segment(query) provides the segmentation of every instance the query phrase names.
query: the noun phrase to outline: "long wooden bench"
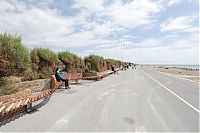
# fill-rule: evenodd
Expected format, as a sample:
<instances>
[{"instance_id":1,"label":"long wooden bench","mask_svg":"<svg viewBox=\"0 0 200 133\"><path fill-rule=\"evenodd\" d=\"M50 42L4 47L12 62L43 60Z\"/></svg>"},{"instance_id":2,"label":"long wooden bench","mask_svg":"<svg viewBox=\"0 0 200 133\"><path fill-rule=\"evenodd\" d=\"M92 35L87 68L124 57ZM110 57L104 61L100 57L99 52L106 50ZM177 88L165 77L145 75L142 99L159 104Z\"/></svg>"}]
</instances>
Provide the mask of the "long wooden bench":
<instances>
[{"instance_id":1,"label":"long wooden bench","mask_svg":"<svg viewBox=\"0 0 200 133\"><path fill-rule=\"evenodd\" d=\"M11 102L5 103L0 107L0 118L7 117L12 115L18 111L19 110L21 109L19 108L25 107L28 111L27 105L30 105L31 103L31 98L30 96L28 97L21 97L20 99L16 99L16 100Z\"/></svg>"},{"instance_id":2,"label":"long wooden bench","mask_svg":"<svg viewBox=\"0 0 200 133\"><path fill-rule=\"evenodd\" d=\"M75 83L78 83L78 80L82 79L82 73L66 73L64 74L64 78L66 78L66 79L75 81Z\"/></svg>"},{"instance_id":3,"label":"long wooden bench","mask_svg":"<svg viewBox=\"0 0 200 133\"><path fill-rule=\"evenodd\" d=\"M14 114L20 111L22 112L26 110L27 111L32 106L32 102L38 101L39 100L52 94L61 84L61 82L57 82L57 81L54 75L51 75L51 81L50 88L46 90L44 90L38 93L32 93L31 90L27 90L21 91L11 95L5 96L0 97L0 118L12 116ZM81 79L94 79L98 80L107 76L113 72L111 71L103 71L105 72L97 73L97 76L86 77L82 77L82 74L80 73L68 73L67 75L70 80L75 80L76 83L78 83L78 80Z\"/></svg>"},{"instance_id":4,"label":"long wooden bench","mask_svg":"<svg viewBox=\"0 0 200 133\"><path fill-rule=\"evenodd\" d=\"M22 97L27 97L31 95L31 90L27 89L28 90L25 90L18 92L15 93L10 95L1 96L0 98L0 102L2 103L6 103L14 101L21 98Z\"/></svg>"},{"instance_id":5,"label":"long wooden bench","mask_svg":"<svg viewBox=\"0 0 200 133\"><path fill-rule=\"evenodd\" d=\"M50 89L53 93L57 87L58 88L61 84L62 86L62 82L58 82L56 79L55 75L51 75L50 88Z\"/></svg>"},{"instance_id":6,"label":"long wooden bench","mask_svg":"<svg viewBox=\"0 0 200 133\"><path fill-rule=\"evenodd\" d=\"M31 108L32 108L32 103L50 95L55 91L58 85L57 81L56 80L54 75L52 75L51 78L51 85L49 89L42 91L38 93L32 93L31 90L26 90L15 93L14 94L0 97L0 123L4 117L5 118L6 118L11 116L15 114L20 112L27 111Z\"/></svg>"}]
</instances>

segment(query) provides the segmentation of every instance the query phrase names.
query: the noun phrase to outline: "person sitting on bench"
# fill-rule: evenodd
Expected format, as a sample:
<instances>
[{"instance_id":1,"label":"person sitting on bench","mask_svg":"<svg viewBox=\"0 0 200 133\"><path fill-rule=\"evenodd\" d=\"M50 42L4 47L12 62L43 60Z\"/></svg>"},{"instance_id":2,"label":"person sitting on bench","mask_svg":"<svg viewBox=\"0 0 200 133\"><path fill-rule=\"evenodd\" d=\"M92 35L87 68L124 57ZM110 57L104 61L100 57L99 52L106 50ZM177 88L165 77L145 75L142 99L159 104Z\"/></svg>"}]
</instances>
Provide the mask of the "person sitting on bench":
<instances>
[{"instance_id":1,"label":"person sitting on bench","mask_svg":"<svg viewBox=\"0 0 200 133\"><path fill-rule=\"evenodd\" d=\"M68 79L64 79L61 73L59 68L56 68L55 76L57 81L60 82L62 81L65 82L65 89L70 89L69 84L69 83Z\"/></svg>"},{"instance_id":2,"label":"person sitting on bench","mask_svg":"<svg viewBox=\"0 0 200 133\"><path fill-rule=\"evenodd\" d=\"M114 74L120 74L115 70L115 66L116 65L112 66L112 70Z\"/></svg>"}]
</instances>

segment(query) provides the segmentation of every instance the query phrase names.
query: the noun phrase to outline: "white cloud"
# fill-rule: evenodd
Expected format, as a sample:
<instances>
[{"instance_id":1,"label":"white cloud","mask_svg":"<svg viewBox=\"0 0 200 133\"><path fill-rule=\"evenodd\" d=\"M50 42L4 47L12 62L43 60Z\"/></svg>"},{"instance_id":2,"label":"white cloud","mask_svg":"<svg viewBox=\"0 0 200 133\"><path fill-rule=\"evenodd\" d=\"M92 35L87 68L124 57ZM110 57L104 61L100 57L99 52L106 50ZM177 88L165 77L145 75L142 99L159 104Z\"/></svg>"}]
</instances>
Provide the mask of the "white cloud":
<instances>
[{"instance_id":1,"label":"white cloud","mask_svg":"<svg viewBox=\"0 0 200 133\"><path fill-rule=\"evenodd\" d=\"M150 63L167 64L165 63L174 64L198 64L198 49L193 48L191 49L177 49L170 47L158 47L156 48L147 48L139 49L141 48L135 49L131 49L124 51L124 59L128 60L126 61L131 61L133 60L139 63Z\"/></svg>"},{"instance_id":2,"label":"white cloud","mask_svg":"<svg viewBox=\"0 0 200 133\"><path fill-rule=\"evenodd\" d=\"M73 7L74 8L80 9L87 10L87 11L93 13L91 12L96 12L104 10L103 3L104 5L104 0L91 0L93 1L85 0L75 0Z\"/></svg>"},{"instance_id":3,"label":"white cloud","mask_svg":"<svg viewBox=\"0 0 200 133\"><path fill-rule=\"evenodd\" d=\"M164 36L160 35L156 38L153 34L156 26L152 26L156 22L158 23L162 20L158 20L160 11L169 10L163 6L169 1L163 0L135 0L124 3L119 0L114 0L107 4L106 5L106 0L77 0L73 1L72 10L75 9L75 13L69 17L61 13L62 7L61 9L49 8L50 4L51 6L60 1L52 0L45 0L34 4L26 1L21 1L15 2L11 0L0 0L0 31L5 32L15 33L22 36L22 39L26 46L32 47L37 44L38 46L47 47L57 51L76 48L85 49L78 54L93 53L103 55L107 57L120 59L120 50L121 39L126 44L123 48L123 59L128 61L153 62L165 62L171 58L171 62L177 63L174 61L191 62L195 62L198 54L198 50L196 50L198 46L198 27L192 26L193 22L197 20L198 16L183 16L173 19L171 18L159 26L161 31L168 31L169 35ZM184 0L172 0L167 4L169 6L181 3ZM142 34L141 33L137 34L136 28L141 28L144 32L144 38L140 39ZM189 32L190 35L182 35L178 33L183 32ZM152 35L147 36L148 32L152 30ZM190 58L196 58L191 60ZM86 46L90 48L85 48Z\"/></svg>"},{"instance_id":4,"label":"white cloud","mask_svg":"<svg viewBox=\"0 0 200 133\"><path fill-rule=\"evenodd\" d=\"M133 61L133 60L139 63L154 63L167 64L165 63L174 64L198 64L199 49L198 48L198 39L195 37L189 37L189 36L185 38L177 37L172 36L172 38L161 39L157 39L158 41L156 42L156 38L153 39L157 45L158 46L149 46L148 44L141 48L139 47L128 48L123 50L123 59L127 60L128 61ZM148 39L141 42L137 45L144 45L144 42L148 42L149 39Z\"/></svg>"},{"instance_id":5,"label":"white cloud","mask_svg":"<svg viewBox=\"0 0 200 133\"><path fill-rule=\"evenodd\" d=\"M73 8L79 9L80 11L76 16L70 17L65 16L61 16L56 9L49 9L47 5L52 4L52 0L46 0L42 1L36 5L22 1L17 2L9 1L1 1L0 8L0 16L1 14L0 23L0 31L6 32L15 33L22 36L24 43L27 44L49 45L57 42L57 43L69 45L70 48L72 46L67 43L72 42L72 38L79 42L83 41L86 42L96 42L93 40L100 38L105 37L111 33L124 30L125 28L132 27L132 28L142 24L146 24L151 20L152 14L156 13L160 11L160 5L157 3L150 0L143 0L143 2L136 0L129 3L124 4L119 1L115 1L109 5L105 5L105 1L103 0L87 1L89 0L76 0L74 3ZM80 26L79 32L73 33L77 25ZM93 21L87 19L92 15L95 17Z\"/></svg>"},{"instance_id":6,"label":"white cloud","mask_svg":"<svg viewBox=\"0 0 200 133\"><path fill-rule=\"evenodd\" d=\"M15 7L11 4L5 1L1 1L0 8L0 12L9 11L11 11L15 9Z\"/></svg>"},{"instance_id":7,"label":"white cloud","mask_svg":"<svg viewBox=\"0 0 200 133\"><path fill-rule=\"evenodd\" d=\"M167 0L168 3L167 6L171 6L179 4L183 2L198 2L198 0Z\"/></svg>"},{"instance_id":8,"label":"white cloud","mask_svg":"<svg viewBox=\"0 0 200 133\"><path fill-rule=\"evenodd\" d=\"M60 37L66 35L72 32L73 32L74 19L68 17L68 18L58 15L55 10L41 9L33 5L28 9L27 10L28 6L27 7L25 3L20 2L19 3L15 3L13 6L16 8L12 8L12 11L7 11L8 8L9 10L11 6L7 7L4 11L0 12L0 28L2 32L8 32L20 35L22 37L25 44L41 44L45 45L49 41L45 42L45 41L52 38L57 38L58 41ZM20 12L16 12L17 9L19 11L20 8ZM7 4L9 4L8 1Z\"/></svg>"},{"instance_id":9,"label":"white cloud","mask_svg":"<svg viewBox=\"0 0 200 133\"><path fill-rule=\"evenodd\" d=\"M178 4L184 1L185 0L171 0L168 2L168 6L169 6L173 5Z\"/></svg>"},{"instance_id":10,"label":"white cloud","mask_svg":"<svg viewBox=\"0 0 200 133\"><path fill-rule=\"evenodd\" d=\"M162 8L160 4L157 2L149 0L136 0L129 3L125 4L124 4L119 1L117 1L107 8L105 15L108 15L116 24L124 27L128 26L129 27L135 27L139 25L147 24L153 20L150 19L152 19L154 14L159 12Z\"/></svg>"},{"instance_id":11,"label":"white cloud","mask_svg":"<svg viewBox=\"0 0 200 133\"><path fill-rule=\"evenodd\" d=\"M95 19L98 19L104 23L104 21L110 21L114 24L113 25L119 26L125 28L132 27L132 28L137 26L140 25L147 24L151 22L154 15L160 11L161 11L162 7L161 3L150 0L135 0L125 4L118 0L114 1L109 5L104 5L105 3L105 1L101 0L90 1L86 0L76 0L75 3L74 8L78 8L87 13L85 20L87 21L87 17L92 14L95 15Z\"/></svg>"},{"instance_id":12,"label":"white cloud","mask_svg":"<svg viewBox=\"0 0 200 133\"><path fill-rule=\"evenodd\" d=\"M181 30L187 30L191 28L192 28L191 22L197 17L194 16L181 16L174 19L169 18L171 19L169 19L165 22L160 25L161 31L166 31Z\"/></svg>"}]
</instances>

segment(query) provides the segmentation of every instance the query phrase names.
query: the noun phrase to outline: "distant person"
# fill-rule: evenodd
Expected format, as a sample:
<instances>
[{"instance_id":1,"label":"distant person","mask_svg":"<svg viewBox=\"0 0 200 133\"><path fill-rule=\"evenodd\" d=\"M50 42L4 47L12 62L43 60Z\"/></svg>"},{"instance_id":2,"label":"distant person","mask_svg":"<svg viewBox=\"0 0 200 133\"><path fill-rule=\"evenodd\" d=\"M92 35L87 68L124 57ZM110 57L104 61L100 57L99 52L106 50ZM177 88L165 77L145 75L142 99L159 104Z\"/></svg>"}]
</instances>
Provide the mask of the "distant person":
<instances>
[{"instance_id":1,"label":"distant person","mask_svg":"<svg viewBox=\"0 0 200 133\"><path fill-rule=\"evenodd\" d=\"M134 64L132 64L132 69L134 69Z\"/></svg>"},{"instance_id":2,"label":"distant person","mask_svg":"<svg viewBox=\"0 0 200 133\"><path fill-rule=\"evenodd\" d=\"M65 82L65 89L70 89L69 84L69 83L68 79L64 79L62 75L62 73L61 73L59 68L56 68L55 76L57 81L60 82L62 81Z\"/></svg>"},{"instance_id":3,"label":"distant person","mask_svg":"<svg viewBox=\"0 0 200 133\"><path fill-rule=\"evenodd\" d=\"M127 70L127 65L124 65L124 70Z\"/></svg>"},{"instance_id":4,"label":"distant person","mask_svg":"<svg viewBox=\"0 0 200 133\"><path fill-rule=\"evenodd\" d=\"M134 68L135 70L137 65L135 64L134 64Z\"/></svg>"},{"instance_id":5,"label":"distant person","mask_svg":"<svg viewBox=\"0 0 200 133\"><path fill-rule=\"evenodd\" d=\"M113 67L112 65L112 70L114 74L119 74L116 70L114 65Z\"/></svg>"}]
</instances>

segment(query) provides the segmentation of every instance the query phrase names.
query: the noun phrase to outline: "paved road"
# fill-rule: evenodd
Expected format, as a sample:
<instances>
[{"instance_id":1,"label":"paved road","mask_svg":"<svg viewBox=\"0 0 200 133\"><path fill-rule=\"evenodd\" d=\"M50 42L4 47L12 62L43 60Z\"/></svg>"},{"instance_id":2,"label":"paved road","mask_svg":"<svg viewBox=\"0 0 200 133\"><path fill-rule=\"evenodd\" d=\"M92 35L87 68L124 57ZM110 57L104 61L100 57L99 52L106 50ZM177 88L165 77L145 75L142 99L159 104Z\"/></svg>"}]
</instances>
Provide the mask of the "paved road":
<instances>
[{"instance_id":1,"label":"paved road","mask_svg":"<svg viewBox=\"0 0 200 133\"><path fill-rule=\"evenodd\" d=\"M57 90L47 103L36 111L30 114L25 115L1 127L0 131L16 131L20 132L25 131L39 131L43 132L56 131L92 131L90 132L99 131L126 131L149 132L163 131L172 132L179 132L183 131L192 132L192 131L199 132L199 84L180 79L142 68L136 70L129 70L120 72L119 75L112 75L106 78L101 81L73 86L71 90Z\"/></svg>"}]
</instances>

